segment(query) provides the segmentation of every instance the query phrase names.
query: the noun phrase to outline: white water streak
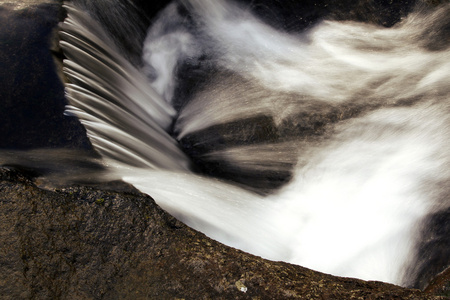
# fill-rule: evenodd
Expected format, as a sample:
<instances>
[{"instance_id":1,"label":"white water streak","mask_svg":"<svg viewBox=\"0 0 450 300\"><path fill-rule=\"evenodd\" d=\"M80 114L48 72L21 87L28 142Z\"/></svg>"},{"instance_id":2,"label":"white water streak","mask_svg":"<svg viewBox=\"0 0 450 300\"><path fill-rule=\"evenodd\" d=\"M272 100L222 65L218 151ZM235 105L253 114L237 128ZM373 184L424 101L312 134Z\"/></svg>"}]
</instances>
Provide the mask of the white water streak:
<instances>
[{"instance_id":1,"label":"white water streak","mask_svg":"<svg viewBox=\"0 0 450 300\"><path fill-rule=\"evenodd\" d=\"M421 18L419 13L412 14L400 24L388 29L373 25L353 22L324 21L307 31L297 35L291 35L277 31L246 12L224 1L206 2L208 1L187 1L197 14L200 31L198 40L199 46L206 53L216 58L215 63L244 77L273 92L294 93L299 97L272 99L269 105L262 96L260 103L249 106L254 110L260 109L275 116L282 114L285 107L309 99L336 104L359 101L363 98L366 103L394 104L406 99L438 93L447 95L450 90L448 82L448 71L450 67L450 53L446 51L431 52L423 48L421 37L425 28L438 17L443 17L440 12ZM219 95L220 100L212 100L204 101L200 95L180 113L178 128L181 137L214 124L244 117L242 109L224 109L214 116L210 113L204 121L190 116L198 114L198 107L225 105L231 101ZM191 123L190 119L196 119L195 124ZM207 94L204 98L215 98Z\"/></svg>"},{"instance_id":2,"label":"white water streak","mask_svg":"<svg viewBox=\"0 0 450 300\"><path fill-rule=\"evenodd\" d=\"M436 107L416 107L381 110L341 126L337 135L330 141L321 146L310 159L310 163L298 170L293 182L275 195L265 198L215 180L187 174L132 169L116 164L117 175L155 198L160 206L190 226L224 243L269 259L286 261L336 275L349 276L370 280L378 280L401 284L403 267L409 261L421 219L431 211L437 210L449 204L436 202L431 195L438 190L439 182L449 182L450 172L442 166L449 166L450 162L448 156L450 124L448 107L443 113Z\"/></svg>"},{"instance_id":3,"label":"white water streak","mask_svg":"<svg viewBox=\"0 0 450 300\"><path fill-rule=\"evenodd\" d=\"M111 157L135 166L143 166L154 169L160 168L176 170L189 169L189 161L166 131L170 128L176 111L162 99L160 95L152 89L146 77L142 74L120 55L101 28L89 17L69 4L64 4L69 14L65 21L61 26L61 46L69 59L64 61L65 67L64 71L73 83L66 85L67 97L70 103L65 112L77 116L86 128L91 142L98 151L107 157Z\"/></svg>"},{"instance_id":4,"label":"white water streak","mask_svg":"<svg viewBox=\"0 0 450 300\"><path fill-rule=\"evenodd\" d=\"M450 124L449 115L449 54L448 50L430 51L418 45L418 37L426 24L416 25L422 21L417 15L390 29L355 23L324 22L298 36L283 34L262 23L248 12L223 1L184 1L196 17L196 29L186 28L183 21L170 19L168 36L164 36L164 23L150 29L145 55L147 72L152 78L154 87L166 99L150 96L158 102L171 101L174 85L174 69L177 62L198 57L199 53L207 54L216 66L239 75L244 81L238 82L232 78L210 85L183 108L177 125L181 136L209 126L261 113L278 117L299 112L303 100L331 103L338 106L344 103L355 103L359 105L383 104L388 106L338 124L328 139L310 145L300 155L305 164L299 165L292 182L276 194L265 198L210 178L205 178L186 172L157 171L149 169L146 160L154 160L152 147L165 146L169 138L163 133L147 140L136 134L155 126L141 113L151 113L142 107L143 112L126 110L121 97L113 97L113 103L69 85L71 105L68 109L83 121L95 146L100 149L111 168L112 176L122 178L153 197L166 210L187 224L224 243L270 259L287 261L337 275L401 283L403 269L410 261L420 223L427 214L449 205L447 198L439 197L448 192ZM108 95L94 84L103 80L87 74L78 85L95 85L91 91L100 95ZM67 23L66 31L88 32L81 23ZM115 82L134 80L135 70L124 72ZM402 100L414 100L415 105L395 107ZM169 166L185 162L176 155ZM162 162L162 169L173 154L169 152ZM240 148L226 149L227 155L238 152ZM81 67L68 64L69 73ZM172 8L168 9L167 16L177 17ZM132 94L127 100L141 104ZM253 147L253 155L259 155L257 147ZM158 22L165 22L165 16L161 15ZM267 146L260 155L267 155Z\"/></svg>"}]
</instances>

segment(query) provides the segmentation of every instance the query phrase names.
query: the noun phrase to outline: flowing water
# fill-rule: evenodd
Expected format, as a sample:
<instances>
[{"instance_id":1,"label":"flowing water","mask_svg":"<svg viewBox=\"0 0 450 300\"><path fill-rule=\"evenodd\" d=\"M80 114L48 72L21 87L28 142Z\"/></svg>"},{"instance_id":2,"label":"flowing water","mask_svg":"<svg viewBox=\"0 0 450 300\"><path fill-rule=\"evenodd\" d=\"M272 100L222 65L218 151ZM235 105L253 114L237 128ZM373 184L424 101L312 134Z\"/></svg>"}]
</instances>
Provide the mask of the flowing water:
<instances>
[{"instance_id":1,"label":"flowing water","mask_svg":"<svg viewBox=\"0 0 450 300\"><path fill-rule=\"evenodd\" d=\"M227 1L187 0L170 4L153 20L143 44L142 63L137 66L125 58L114 41L86 11L66 3L68 17L61 26L61 45L67 57L64 70L71 83L66 86L68 100L67 113L78 117L86 128L92 144L103 157L112 178L121 178L154 198L161 207L190 226L223 243L272 260L282 260L332 274L409 285L414 281L414 266L419 261L417 245L423 237L423 225L428 215L448 209L450 166L449 142L450 138L450 55L445 27L449 4L431 10L417 9L391 28L356 22L323 21L294 34L278 30L266 24L246 7Z\"/></svg>"}]
</instances>

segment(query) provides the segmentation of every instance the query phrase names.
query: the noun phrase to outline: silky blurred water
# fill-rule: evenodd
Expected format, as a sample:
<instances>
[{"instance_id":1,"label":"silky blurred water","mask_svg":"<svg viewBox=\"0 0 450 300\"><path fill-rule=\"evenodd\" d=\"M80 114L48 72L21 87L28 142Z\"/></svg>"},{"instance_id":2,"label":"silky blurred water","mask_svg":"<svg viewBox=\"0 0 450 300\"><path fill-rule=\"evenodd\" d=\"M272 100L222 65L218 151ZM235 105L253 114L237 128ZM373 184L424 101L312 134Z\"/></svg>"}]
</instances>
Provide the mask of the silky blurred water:
<instances>
[{"instance_id":1,"label":"silky blurred water","mask_svg":"<svg viewBox=\"0 0 450 300\"><path fill-rule=\"evenodd\" d=\"M106 32L82 10L67 4L68 17L61 27L61 46L66 54L65 71L71 82L65 87L69 103L66 113L78 117L87 130L89 138L109 169L109 178L121 178L153 197L161 207L190 226L225 244L274 260L282 260L336 275L409 285L414 274L408 274L408 268L418 260L415 246L421 238L422 224L428 215L449 208L449 98L450 52L436 41L428 30L445 21L448 5L429 11L417 9L395 26L386 28L364 23L325 21L298 33L281 32L264 23L247 8L225 1L186 0L169 5L154 21L148 32L143 46L142 65L136 66L129 62ZM233 184L234 176L257 177L263 170L274 176L283 177L287 183L264 193L257 193L241 184ZM190 93L180 94L176 89L180 84L182 65L204 72L204 81L188 89ZM202 161L237 170L227 181L195 173ZM266 116L271 136L254 136L264 124L255 123L249 133L241 133L255 116ZM303 132L300 125L323 116L333 116L313 134Z\"/></svg>"}]
</instances>

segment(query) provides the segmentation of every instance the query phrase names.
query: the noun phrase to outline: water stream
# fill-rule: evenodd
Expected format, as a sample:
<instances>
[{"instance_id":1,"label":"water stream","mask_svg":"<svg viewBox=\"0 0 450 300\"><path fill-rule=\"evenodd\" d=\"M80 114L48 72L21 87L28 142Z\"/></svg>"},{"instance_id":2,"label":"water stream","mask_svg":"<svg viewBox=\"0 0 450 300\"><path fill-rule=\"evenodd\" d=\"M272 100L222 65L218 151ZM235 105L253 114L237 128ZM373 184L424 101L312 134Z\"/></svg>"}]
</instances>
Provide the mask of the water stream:
<instances>
[{"instance_id":1,"label":"water stream","mask_svg":"<svg viewBox=\"0 0 450 300\"><path fill-rule=\"evenodd\" d=\"M450 155L448 151L450 138L450 52L429 32L442 22L449 10L449 5L430 11L417 10L391 28L356 22L323 21L301 32L287 33L267 25L246 8L229 1L186 0L172 3L157 16L148 31L143 47L142 65L136 66L129 62L101 26L83 10L66 3L68 17L61 26L61 45L67 57L64 70L71 83L65 86L69 103L66 113L77 116L86 128L90 139L108 167L111 178L121 178L154 198L161 207L190 226L223 243L272 260L282 260L332 274L409 285L411 280L408 267L418 260L416 245L421 238L422 224L428 215L449 208Z\"/></svg>"}]
</instances>

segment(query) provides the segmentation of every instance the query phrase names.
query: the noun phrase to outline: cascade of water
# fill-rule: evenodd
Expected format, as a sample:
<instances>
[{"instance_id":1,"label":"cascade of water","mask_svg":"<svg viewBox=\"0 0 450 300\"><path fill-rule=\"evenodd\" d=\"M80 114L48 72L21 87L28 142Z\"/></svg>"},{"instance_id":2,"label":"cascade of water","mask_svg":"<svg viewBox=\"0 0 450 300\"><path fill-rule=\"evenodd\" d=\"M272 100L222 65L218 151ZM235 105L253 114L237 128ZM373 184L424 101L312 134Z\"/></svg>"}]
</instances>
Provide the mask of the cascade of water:
<instances>
[{"instance_id":1,"label":"cascade of water","mask_svg":"<svg viewBox=\"0 0 450 300\"><path fill-rule=\"evenodd\" d=\"M64 61L65 66L64 71L72 83L67 85L67 97L71 105L66 110L68 114L72 114L78 117L86 128L90 139L96 149L106 156L111 157L130 165L179 170L188 169L189 160L179 148L174 140L168 135L167 131L171 126L175 112L173 108L164 101L160 97L149 84L147 79L115 50L114 45L100 27L89 17L69 4L65 4L69 16L61 26L61 46L69 59Z\"/></svg>"},{"instance_id":2,"label":"cascade of water","mask_svg":"<svg viewBox=\"0 0 450 300\"><path fill-rule=\"evenodd\" d=\"M299 35L281 33L263 23L249 12L225 1L185 0L182 5L192 14L190 20L179 13L175 3L163 11L150 29L144 45L144 68L138 70L122 58L98 25L79 9L67 4L68 17L62 26L61 45L68 57L64 70L73 83L66 86L69 100L68 113L75 114L86 126L90 139L110 166L111 176L121 178L152 196L160 206L187 224L224 243L270 259L287 261L337 275L404 283L404 270L414 257L414 248L422 220L428 214L448 207L448 188L450 156L447 152L450 137L449 96L450 55L446 48L430 50L432 41L421 40L425 27L440 20L449 9L448 5L426 15L416 13L393 28L382 28L360 23L323 22ZM189 160L168 132L174 119L177 138L189 146L191 156L216 162L220 166L231 166L240 172L271 174L294 173L289 184L265 197L222 181L193 174L189 170ZM173 106L177 76L176 68L182 64L195 65L204 71L205 82L184 99L177 118ZM330 124L308 135L305 123L324 119ZM247 126L248 120L258 120L257 125Z\"/></svg>"}]
</instances>

